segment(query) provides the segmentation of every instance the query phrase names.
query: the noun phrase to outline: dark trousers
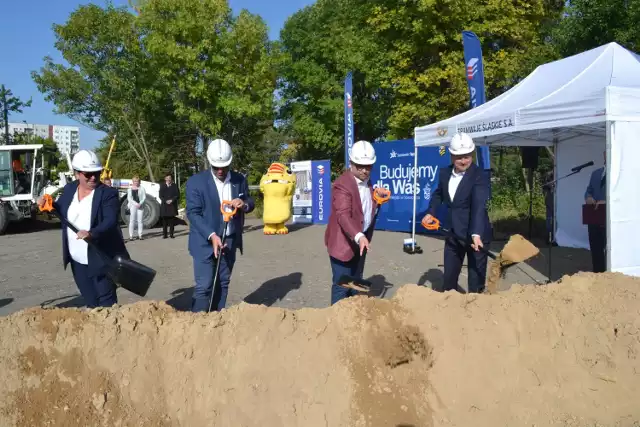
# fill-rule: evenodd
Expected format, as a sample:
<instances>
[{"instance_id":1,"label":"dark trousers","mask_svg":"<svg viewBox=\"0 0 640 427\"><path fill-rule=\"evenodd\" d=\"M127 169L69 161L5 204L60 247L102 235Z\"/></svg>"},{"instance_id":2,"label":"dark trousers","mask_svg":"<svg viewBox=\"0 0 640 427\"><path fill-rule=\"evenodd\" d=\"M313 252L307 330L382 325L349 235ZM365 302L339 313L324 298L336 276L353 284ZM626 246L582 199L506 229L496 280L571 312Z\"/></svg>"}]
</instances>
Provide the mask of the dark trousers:
<instances>
[{"instance_id":1,"label":"dark trousers","mask_svg":"<svg viewBox=\"0 0 640 427\"><path fill-rule=\"evenodd\" d=\"M208 311L216 271L217 259L212 256L204 260L193 259L194 267L195 286L192 303L192 312L204 312ZM236 260L236 248L234 245L234 236L229 236L225 240L227 246L223 251L221 257L217 283L213 293L213 297L212 310L219 311L225 307L233 268Z\"/></svg>"},{"instance_id":2,"label":"dark trousers","mask_svg":"<svg viewBox=\"0 0 640 427\"><path fill-rule=\"evenodd\" d=\"M91 308L100 307L109 307L117 303L117 299L116 286L112 280L106 275L101 275L93 277L89 276L88 266L71 260L71 266L74 279L87 307Z\"/></svg>"},{"instance_id":3,"label":"dark trousers","mask_svg":"<svg viewBox=\"0 0 640 427\"><path fill-rule=\"evenodd\" d=\"M451 239L446 239L444 250L444 291L453 290L457 289L458 285L458 281L465 255L467 256L468 272L468 293L481 293L485 290L485 285L487 265L487 255L480 251L476 252L469 245L465 246L458 242ZM489 242L482 242L487 246Z\"/></svg>"},{"instance_id":4,"label":"dark trousers","mask_svg":"<svg viewBox=\"0 0 640 427\"><path fill-rule=\"evenodd\" d=\"M588 225L588 232L590 248L592 259L593 272L598 273L606 271L606 226Z\"/></svg>"},{"instance_id":5,"label":"dark trousers","mask_svg":"<svg viewBox=\"0 0 640 427\"><path fill-rule=\"evenodd\" d=\"M167 238L167 228L169 228L170 232L170 236L174 237L174 229L175 217L171 216L167 217L162 217L163 231L163 237Z\"/></svg>"},{"instance_id":6,"label":"dark trousers","mask_svg":"<svg viewBox=\"0 0 640 427\"><path fill-rule=\"evenodd\" d=\"M357 279L362 279L363 274L364 264L359 268L360 255L356 254L350 261L346 262L341 261L330 256L330 263L332 271L331 305L332 305L345 298L357 295L359 291L344 288L338 285L339 280L344 274Z\"/></svg>"}]
</instances>

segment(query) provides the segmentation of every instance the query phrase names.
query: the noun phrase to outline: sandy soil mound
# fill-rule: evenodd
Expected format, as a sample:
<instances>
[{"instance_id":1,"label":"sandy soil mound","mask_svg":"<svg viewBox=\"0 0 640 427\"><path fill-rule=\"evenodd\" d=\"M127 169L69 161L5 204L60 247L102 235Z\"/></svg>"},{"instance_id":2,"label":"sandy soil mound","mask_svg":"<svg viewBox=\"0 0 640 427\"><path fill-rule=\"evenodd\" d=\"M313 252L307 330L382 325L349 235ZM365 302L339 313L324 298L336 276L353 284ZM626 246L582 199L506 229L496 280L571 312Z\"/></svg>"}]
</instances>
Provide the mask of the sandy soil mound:
<instances>
[{"instance_id":1,"label":"sandy soil mound","mask_svg":"<svg viewBox=\"0 0 640 427\"><path fill-rule=\"evenodd\" d=\"M89 312L74 309L26 310L0 320L0 426L378 426L382 427L469 426L640 426L640 280L613 274L580 274L546 287L517 287L497 295L440 294L411 284L402 288L392 301L358 297L325 309L287 310L242 304L220 313L195 315L177 312L162 303L146 303Z\"/></svg>"}]
</instances>

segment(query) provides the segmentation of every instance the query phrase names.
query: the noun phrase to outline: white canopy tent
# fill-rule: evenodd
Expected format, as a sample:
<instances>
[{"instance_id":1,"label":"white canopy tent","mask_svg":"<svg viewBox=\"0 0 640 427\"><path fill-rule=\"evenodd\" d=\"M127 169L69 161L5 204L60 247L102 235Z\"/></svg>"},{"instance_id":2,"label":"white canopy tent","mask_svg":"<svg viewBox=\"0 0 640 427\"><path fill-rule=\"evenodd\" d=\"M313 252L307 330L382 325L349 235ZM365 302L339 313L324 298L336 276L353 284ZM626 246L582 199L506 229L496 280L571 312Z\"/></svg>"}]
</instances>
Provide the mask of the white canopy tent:
<instances>
[{"instance_id":1,"label":"white canopy tent","mask_svg":"<svg viewBox=\"0 0 640 427\"><path fill-rule=\"evenodd\" d=\"M586 226L582 224L582 207L591 172L604 163L603 153L606 149L607 225L607 269L640 277L640 190L639 173L632 170L640 164L640 57L615 43L611 43L592 50L538 67L517 85L497 98L466 112L442 121L415 129L415 158L418 163L417 147L448 145L453 135L458 131L470 133L477 145L504 146L555 146L555 178L566 176L573 167L593 160L595 164L580 173L559 181L555 193L556 240L560 246L589 248ZM415 200L414 196L414 231L415 227Z\"/></svg>"}]
</instances>

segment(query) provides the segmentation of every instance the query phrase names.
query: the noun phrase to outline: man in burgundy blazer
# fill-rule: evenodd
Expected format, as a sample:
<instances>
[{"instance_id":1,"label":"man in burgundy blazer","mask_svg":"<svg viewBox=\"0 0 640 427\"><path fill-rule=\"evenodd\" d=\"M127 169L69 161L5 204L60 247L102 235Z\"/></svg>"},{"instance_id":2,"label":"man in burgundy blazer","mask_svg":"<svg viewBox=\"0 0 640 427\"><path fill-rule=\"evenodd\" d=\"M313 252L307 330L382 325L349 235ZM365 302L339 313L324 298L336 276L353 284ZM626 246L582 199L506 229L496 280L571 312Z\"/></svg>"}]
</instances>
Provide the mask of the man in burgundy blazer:
<instances>
[{"instance_id":1,"label":"man in burgundy blazer","mask_svg":"<svg viewBox=\"0 0 640 427\"><path fill-rule=\"evenodd\" d=\"M325 244L329 253L332 272L332 282L331 301L332 305L340 300L358 294L355 290L343 288L337 284L340 277L346 275L361 279L363 274L364 262L360 263L365 247L367 251L373 234L375 208L373 198L373 188L369 179L372 167L376 160L376 155L373 147L368 141L358 141L352 147L350 154L350 167L333 183L332 194L331 212L325 234Z\"/></svg>"}]
</instances>

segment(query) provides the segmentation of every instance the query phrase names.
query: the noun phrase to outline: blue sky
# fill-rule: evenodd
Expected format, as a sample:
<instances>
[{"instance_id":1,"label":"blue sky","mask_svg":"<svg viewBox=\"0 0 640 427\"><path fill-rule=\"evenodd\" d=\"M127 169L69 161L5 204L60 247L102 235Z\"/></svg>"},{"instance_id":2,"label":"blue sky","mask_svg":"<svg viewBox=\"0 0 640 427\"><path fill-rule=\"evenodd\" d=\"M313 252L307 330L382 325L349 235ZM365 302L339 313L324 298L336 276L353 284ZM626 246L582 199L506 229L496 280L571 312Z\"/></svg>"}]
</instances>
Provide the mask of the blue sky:
<instances>
[{"instance_id":1,"label":"blue sky","mask_svg":"<svg viewBox=\"0 0 640 427\"><path fill-rule=\"evenodd\" d=\"M57 60L61 60L61 56L54 46L55 40L51 25L64 23L72 11L82 4L94 3L100 5L106 5L106 0L81 1L75 0L2 0L2 18L0 26L0 40L4 40L0 60L0 83L12 90L13 94L24 100L32 99L32 106L25 109L23 115L15 114L9 117L11 122L21 122L45 124L71 125L80 126L81 148L94 148L103 134L81 125L65 116L58 115L53 112L54 105L46 102L43 96L38 90L30 75L31 71L40 69L43 64L43 58L48 55ZM314 0L228 0L235 14L243 9L261 15L269 26L271 39L278 39L280 30L287 18L298 10L312 3ZM127 5L127 0L112 0L113 5Z\"/></svg>"}]
</instances>

